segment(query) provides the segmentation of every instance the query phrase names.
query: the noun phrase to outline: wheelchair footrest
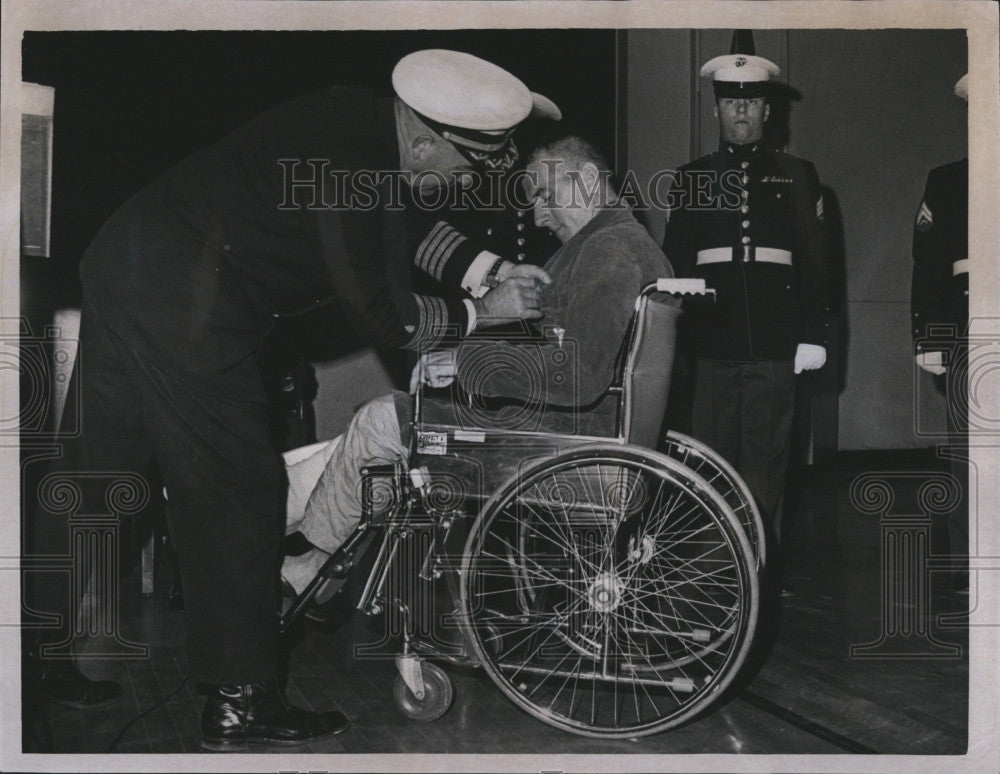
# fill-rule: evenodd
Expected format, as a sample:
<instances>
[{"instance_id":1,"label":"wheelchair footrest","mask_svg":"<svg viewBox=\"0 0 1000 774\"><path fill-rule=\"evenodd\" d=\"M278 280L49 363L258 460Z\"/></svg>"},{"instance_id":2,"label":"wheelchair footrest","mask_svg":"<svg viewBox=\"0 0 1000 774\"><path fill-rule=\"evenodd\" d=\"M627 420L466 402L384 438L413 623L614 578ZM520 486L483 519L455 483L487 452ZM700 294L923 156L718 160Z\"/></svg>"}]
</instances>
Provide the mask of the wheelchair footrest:
<instances>
[{"instance_id":1,"label":"wheelchair footrest","mask_svg":"<svg viewBox=\"0 0 1000 774\"><path fill-rule=\"evenodd\" d=\"M314 604L319 605L325 604L337 594L346 582L346 575L342 577L332 578L326 578L317 588L313 598Z\"/></svg>"}]
</instances>

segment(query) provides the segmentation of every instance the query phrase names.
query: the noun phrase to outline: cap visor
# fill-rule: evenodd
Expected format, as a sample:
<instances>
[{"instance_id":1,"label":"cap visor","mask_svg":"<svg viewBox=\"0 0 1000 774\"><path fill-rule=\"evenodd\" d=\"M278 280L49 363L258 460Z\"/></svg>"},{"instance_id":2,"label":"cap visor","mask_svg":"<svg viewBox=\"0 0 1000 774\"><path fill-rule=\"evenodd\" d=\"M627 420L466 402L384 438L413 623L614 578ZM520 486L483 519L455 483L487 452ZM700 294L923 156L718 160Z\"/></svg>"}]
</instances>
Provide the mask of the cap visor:
<instances>
[{"instance_id":1,"label":"cap visor","mask_svg":"<svg viewBox=\"0 0 1000 774\"><path fill-rule=\"evenodd\" d=\"M557 121L561 120L562 114L557 105L550 99L538 93L531 92L532 102L531 117L542 118Z\"/></svg>"}]
</instances>

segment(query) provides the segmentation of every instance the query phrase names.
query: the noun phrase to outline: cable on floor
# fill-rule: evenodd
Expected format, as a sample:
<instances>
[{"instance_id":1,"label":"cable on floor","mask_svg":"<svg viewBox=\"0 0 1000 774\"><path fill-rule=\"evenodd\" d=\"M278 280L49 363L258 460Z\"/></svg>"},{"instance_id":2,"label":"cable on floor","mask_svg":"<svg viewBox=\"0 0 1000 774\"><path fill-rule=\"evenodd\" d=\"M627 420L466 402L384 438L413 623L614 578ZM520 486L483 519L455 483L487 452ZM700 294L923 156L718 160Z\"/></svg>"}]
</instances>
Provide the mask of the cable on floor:
<instances>
[{"instance_id":1,"label":"cable on floor","mask_svg":"<svg viewBox=\"0 0 1000 774\"><path fill-rule=\"evenodd\" d=\"M166 704L171 699L178 695L188 680L188 674L185 674L176 689L133 718L123 727L119 733L107 748L106 753L113 753L115 748L127 732L132 725L146 716L150 713Z\"/></svg>"}]
</instances>

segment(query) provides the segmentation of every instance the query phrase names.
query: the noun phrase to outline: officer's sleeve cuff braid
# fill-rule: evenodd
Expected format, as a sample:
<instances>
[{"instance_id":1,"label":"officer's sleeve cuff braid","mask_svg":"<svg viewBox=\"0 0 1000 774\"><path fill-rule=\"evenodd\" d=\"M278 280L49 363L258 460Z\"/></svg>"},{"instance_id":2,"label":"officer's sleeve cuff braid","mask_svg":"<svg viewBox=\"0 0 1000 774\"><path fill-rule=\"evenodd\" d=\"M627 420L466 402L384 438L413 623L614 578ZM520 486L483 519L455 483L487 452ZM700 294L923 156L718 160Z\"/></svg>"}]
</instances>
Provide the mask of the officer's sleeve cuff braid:
<instances>
[{"instance_id":1,"label":"officer's sleeve cuff braid","mask_svg":"<svg viewBox=\"0 0 1000 774\"><path fill-rule=\"evenodd\" d=\"M436 348L445 339L457 339L468 326L468 313L464 304L460 301L448 302L438 297L413 294L419 313L419 325L410 340L404 345L405 349L424 351Z\"/></svg>"},{"instance_id":2,"label":"officer's sleeve cuff braid","mask_svg":"<svg viewBox=\"0 0 1000 774\"><path fill-rule=\"evenodd\" d=\"M436 223L418 247L414 260L416 266L438 281L453 289L460 286L463 278L481 251L469 239L447 222L441 220Z\"/></svg>"}]
</instances>

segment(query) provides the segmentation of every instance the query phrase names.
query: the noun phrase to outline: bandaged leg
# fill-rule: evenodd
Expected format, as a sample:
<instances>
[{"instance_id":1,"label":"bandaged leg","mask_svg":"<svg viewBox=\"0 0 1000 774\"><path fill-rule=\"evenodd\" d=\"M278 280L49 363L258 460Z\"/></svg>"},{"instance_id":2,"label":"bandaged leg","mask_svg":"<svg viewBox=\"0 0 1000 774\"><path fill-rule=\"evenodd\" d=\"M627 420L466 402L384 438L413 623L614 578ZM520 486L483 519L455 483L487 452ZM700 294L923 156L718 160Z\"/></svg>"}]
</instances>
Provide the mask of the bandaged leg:
<instances>
[{"instance_id":1,"label":"bandaged leg","mask_svg":"<svg viewBox=\"0 0 1000 774\"><path fill-rule=\"evenodd\" d=\"M281 575L300 593L330 555L348 538L361 517L361 469L369 466L391 464L406 459L408 451L401 429L400 418L412 415L412 399L406 393L394 392L370 401L357 412L333 452L309 497L298 529L310 543L317 547L297 557L285 557Z\"/></svg>"}]
</instances>

